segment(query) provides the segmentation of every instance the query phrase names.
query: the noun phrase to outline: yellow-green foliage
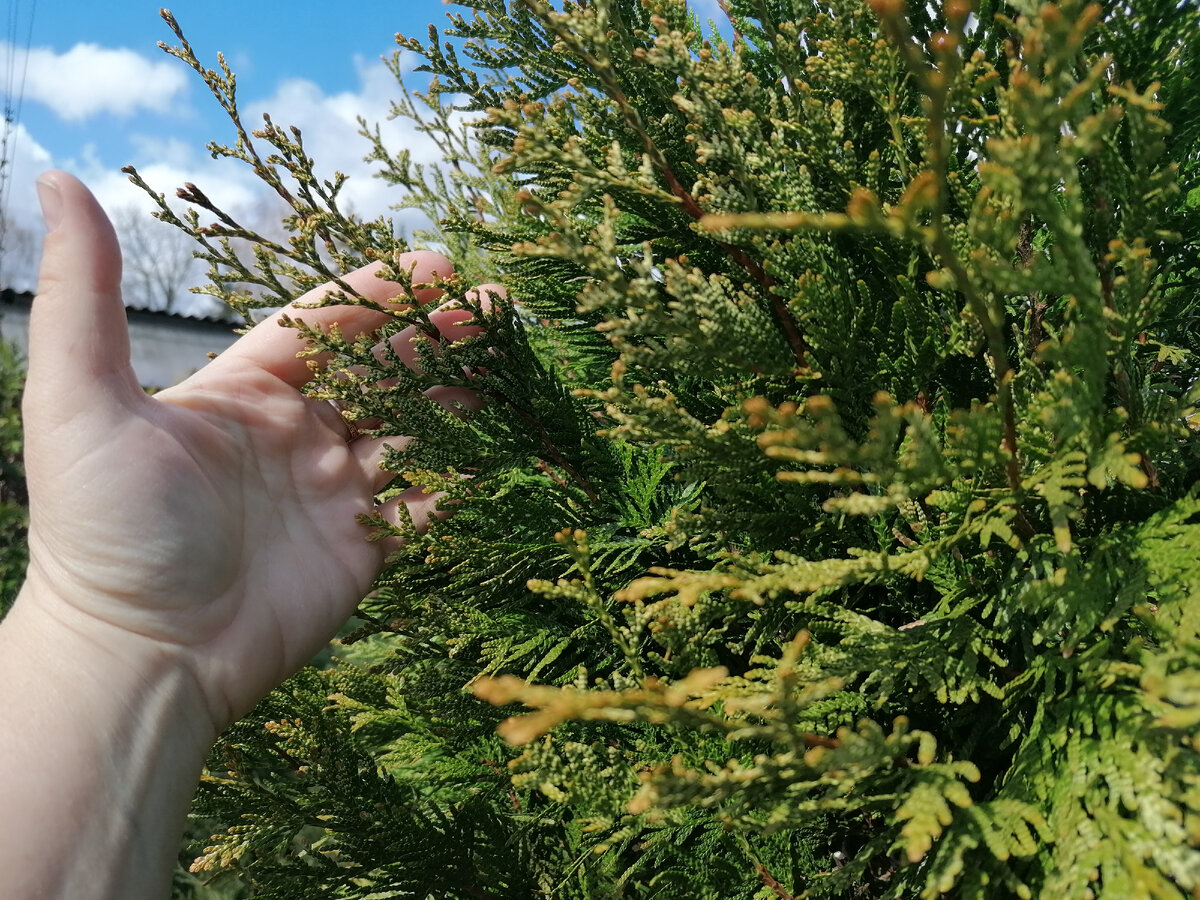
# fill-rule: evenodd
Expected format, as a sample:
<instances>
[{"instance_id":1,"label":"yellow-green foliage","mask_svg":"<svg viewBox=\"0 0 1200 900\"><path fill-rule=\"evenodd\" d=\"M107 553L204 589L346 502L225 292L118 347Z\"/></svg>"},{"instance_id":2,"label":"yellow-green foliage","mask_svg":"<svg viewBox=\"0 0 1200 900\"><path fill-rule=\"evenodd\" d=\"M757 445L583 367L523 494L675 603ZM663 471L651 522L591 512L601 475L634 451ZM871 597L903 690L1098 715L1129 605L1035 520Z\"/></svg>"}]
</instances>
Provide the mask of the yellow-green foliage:
<instances>
[{"instance_id":1,"label":"yellow-green foliage","mask_svg":"<svg viewBox=\"0 0 1200 900\"><path fill-rule=\"evenodd\" d=\"M468 274L441 285L456 300L480 277L503 279L516 306L474 312L487 334L453 345L421 339L422 372L401 371L338 334L307 333L334 361L310 389L385 433L415 438L388 460L399 481L447 492L457 514L428 532L376 523L404 537L333 669L302 674L220 742L197 809L228 824L196 866L239 870L262 897L860 898L1168 898L1200 895L1200 518L1198 428L1200 237L1200 23L1195 5L1162 0L902 4L899 0L722 0L727 22L702 26L683 0L472 0L443 35L400 40L436 79L399 108L444 134L451 164L437 174L374 142L385 176L442 223L436 236ZM245 306L248 283L277 298L331 270L405 249L385 224L350 221L292 133L268 126L274 160L241 142L226 150L290 189L296 237L289 247L262 241L190 192L217 293ZM423 392L439 383L475 389L487 406L465 420L441 409ZM229 74L205 71L186 46L178 50L236 117ZM426 321L421 310L396 314L386 333ZM253 266L232 251L240 238L259 243ZM464 131L451 102L477 121Z\"/></svg>"}]
</instances>

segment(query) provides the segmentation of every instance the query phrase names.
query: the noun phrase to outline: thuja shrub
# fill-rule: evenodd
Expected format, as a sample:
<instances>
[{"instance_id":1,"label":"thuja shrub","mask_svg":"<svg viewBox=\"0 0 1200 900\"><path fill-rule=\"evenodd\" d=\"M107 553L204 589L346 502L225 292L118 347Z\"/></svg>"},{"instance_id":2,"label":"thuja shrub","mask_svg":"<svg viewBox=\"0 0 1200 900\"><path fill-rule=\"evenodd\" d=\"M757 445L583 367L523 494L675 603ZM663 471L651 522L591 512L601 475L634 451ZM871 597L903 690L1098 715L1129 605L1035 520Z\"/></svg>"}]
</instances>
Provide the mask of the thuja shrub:
<instances>
[{"instance_id":1,"label":"thuja shrub","mask_svg":"<svg viewBox=\"0 0 1200 900\"><path fill-rule=\"evenodd\" d=\"M217 743L196 803L197 814L224 823L192 868L237 873L262 897L629 898L1187 897L1200 891L1200 451L1197 434L1200 254L1200 29L1195 5L1157 0L1093 3L724 0L725 22L702 25L683 0L474 1L427 39L398 38L433 77L425 95L398 90L398 108L442 142L446 164L427 170L365 128L385 179L440 224L425 238L450 251L465 274L438 285L472 310L484 334L455 344L419 338L420 373L371 355L371 343L297 326L330 361L308 388L377 433L413 436L387 458L398 490L444 491L455 514L421 535L408 523L374 525L403 539L329 668L299 673ZM385 220L362 222L338 208L339 176L323 177L297 133L268 121L252 135L241 123L230 71L205 68L181 36L173 52L199 73L231 116L237 140L212 151L250 164L291 207L289 241L258 236L188 185L189 215L160 214L195 233L213 269L208 289L242 309L276 302L368 258L393 262L406 245ZM487 405L464 419L424 393L438 383L474 389ZM483 276L507 284L513 304L480 309L466 290ZM393 313L384 335L428 320L421 309Z\"/></svg>"},{"instance_id":2,"label":"thuja shrub","mask_svg":"<svg viewBox=\"0 0 1200 900\"><path fill-rule=\"evenodd\" d=\"M20 403L24 381L23 365L16 347L0 339L0 618L6 613L23 581L28 559L26 537L28 522L28 504L22 455L23 448Z\"/></svg>"}]
</instances>

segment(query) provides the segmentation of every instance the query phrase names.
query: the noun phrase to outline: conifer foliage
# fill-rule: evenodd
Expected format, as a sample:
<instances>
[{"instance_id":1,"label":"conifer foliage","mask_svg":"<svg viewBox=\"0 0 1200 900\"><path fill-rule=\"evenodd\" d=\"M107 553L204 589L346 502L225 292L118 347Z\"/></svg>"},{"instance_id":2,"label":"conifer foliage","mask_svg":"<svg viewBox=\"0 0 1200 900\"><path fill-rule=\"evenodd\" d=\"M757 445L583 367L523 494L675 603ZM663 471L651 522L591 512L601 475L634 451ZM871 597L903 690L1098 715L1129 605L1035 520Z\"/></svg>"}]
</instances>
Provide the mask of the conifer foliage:
<instances>
[{"instance_id":1,"label":"conifer foliage","mask_svg":"<svg viewBox=\"0 0 1200 900\"><path fill-rule=\"evenodd\" d=\"M6 613L23 581L28 555L25 539L28 522L27 501L22 454L20 403L24 380L22 362L16 347L0 339L0 618Z\"/></svg>"},{"instance_id":2,"label":"conifer foliage","mask_svg":"<svg viewBox=\"0 0 1200 900\"><path fill-rule=\"evenodd\" d=\"M443 34L398 39L435 76L426 95L402 94L397 108L441 140L447 164L428 171L374 139L383 176L441 224L433 235L467 274L440 284L486 331L457 343L420 338L418 372L337 333L304 332L333 360L308 388L377 433L413 435L388 458L399 490L444 491L455 514L421 535L408 523L375 525L405 538L329 668L303 671L218 742L197 801L197 813L224 823L193 869L240 874L260 897L607 898L1176 898L1200 893L1200 388L1200 23L1192 4L1155 0L1093 3L722 0L728 23L702 25L683 0L468 0ZM195 233L212 268L211 291L245 309L406 246L383 222L362 223L338 209L339 176L323 178L296 133L269 122L252 136L239 121L232 72L206 69L181 37L174 53L194 67L233 118L236 143L211 149L249 164L292 205L290 245L259 238L188 185L192 218L161 214ZM466 418L444 410L425 392L445 384L475 390L486 405ZM514 304L484 308L467 289L482 277L504 281ZM429 322L422 309L394 313L386 334Z\"/></svg>"}]
</instances>

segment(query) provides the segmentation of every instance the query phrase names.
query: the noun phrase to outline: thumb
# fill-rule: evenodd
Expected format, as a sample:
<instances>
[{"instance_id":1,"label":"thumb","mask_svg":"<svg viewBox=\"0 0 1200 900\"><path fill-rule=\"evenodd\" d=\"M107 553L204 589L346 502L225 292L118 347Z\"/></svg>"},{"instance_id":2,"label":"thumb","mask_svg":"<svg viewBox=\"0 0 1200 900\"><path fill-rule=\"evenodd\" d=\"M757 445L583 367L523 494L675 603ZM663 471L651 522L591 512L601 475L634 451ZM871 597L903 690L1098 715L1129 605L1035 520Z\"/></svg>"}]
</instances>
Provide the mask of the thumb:
<instances>
[{"instance_id":1,"label":"thumb","mask_svg":"<svg viewBox=\"0 0 1200 900\"><path fill-rule=\"evenodd\" d=\"M27 394L37 416L61 421L97 404L143 395L130 365L130 347L124 307L121 298L121 261L119 244L111 222L90 191L79 180L63 172L51 170L38 179L38 190L48 231L44 241L38 287L29 322L29 358Z\"/></svg>"}]
</instances>

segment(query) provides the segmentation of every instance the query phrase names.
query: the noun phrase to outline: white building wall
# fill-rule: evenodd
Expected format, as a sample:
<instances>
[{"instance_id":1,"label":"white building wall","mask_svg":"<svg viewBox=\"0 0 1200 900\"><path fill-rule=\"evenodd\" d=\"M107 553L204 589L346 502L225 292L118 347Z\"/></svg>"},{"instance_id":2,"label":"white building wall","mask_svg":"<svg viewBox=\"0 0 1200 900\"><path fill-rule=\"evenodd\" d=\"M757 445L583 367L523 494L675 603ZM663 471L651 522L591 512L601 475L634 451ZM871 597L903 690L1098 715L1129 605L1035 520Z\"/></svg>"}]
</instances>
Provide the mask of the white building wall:
<instances>
[{"instance_id":1,"label":"white building wall","mask_svg":"<svg viewBox=\"0 0 1200 900\"><path fill-rule=\"evenodd\" d=\"M205 365L209 359L209 354L219 353L228 348L237 338L232 324L145 311L129 310L128 316L131 345L131 362L140 382L145 388L160 389L178 383ZM16 344L22 354L26 353L28 342L29 296L5 291L0 296L0 339Z\"/></svg>"}]
</instances>

